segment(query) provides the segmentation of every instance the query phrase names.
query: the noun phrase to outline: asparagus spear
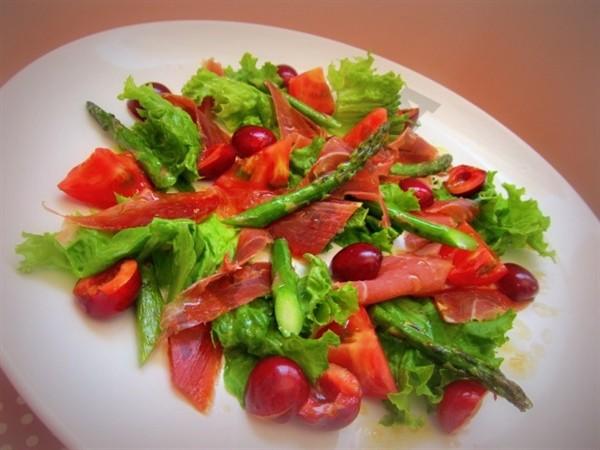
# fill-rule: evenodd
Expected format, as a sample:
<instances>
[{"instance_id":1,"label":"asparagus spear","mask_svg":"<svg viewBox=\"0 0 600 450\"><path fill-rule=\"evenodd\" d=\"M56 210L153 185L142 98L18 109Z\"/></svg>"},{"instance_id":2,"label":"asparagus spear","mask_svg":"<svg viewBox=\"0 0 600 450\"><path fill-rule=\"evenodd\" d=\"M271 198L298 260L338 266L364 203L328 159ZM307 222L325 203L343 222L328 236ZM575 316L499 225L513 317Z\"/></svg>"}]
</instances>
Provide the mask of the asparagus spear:
<instances>
[{"instance_id":1,"label":"asparagus spear","mask_svg":"<svg viewBox=\"0 0 600 450\"><path fill-rule=\"evenodd\" d=\"M533 406L531 401L517 384L509 379L498 369L474 356L452 347L436 343L420 328L418 324L409 320L395 320L387 309L394 306L388 303L382 303L371 309L371 315L373 319L384 331L391 335L402 339L414 347L418 349L443 366L456 372L462 376L477 379L489 389L498 395L504 397L521 411L525 411Z\"/></svg>"},{"instance_id":2,"label":"asparagus spear","mask_svg":"<svg viewBox=\"0 0 600 450\"><path fill-rule=\"evenodd\" d=\"M292 265L290 250L286 240L281 238L274 241L272 249L272 268L273 276L272 289L274 301L275 318L280 331L285 336L298 335L302 329L304 317L298 296L297 283L297 276Z\"/></svg>"},{"instance_id":3,"label":"asparagus spear","mask_svg":"<svg viewBox=\"0 0 600 450\"><path fill-rule=\"evenodd\" d=\"M225 223L236 226L261 228L286 215L308 204L326 197L332 191L352 178L371 156L378 151L387 135L389 124L385 123L371 137L363 142L352 154L349 160L339 165L335 171L316 179L313 183L300 189L279 196L257 206L246 210L235 216L224 220Z\"/></svg>"},{"instance_id":4,"label":"asparagus spear","mask_svg":"<svg viewBox=\"0 0 600 450\"><path fill-rule=\"evenodd\" d=\"M392 208L388 208L389 217L394 227L404 229L427 239L461 249L474 251L478 245L476 240L467 234L450 227L432 222L416 216L407 212ZM366 205L375 215L381 217L382 213L380 206L372 202L367 202Z\"/></svg>"},{"instance_id":5,"label":"asparagus spear","mask_svg":"<svg viewBox=\"0 0 600 450\"><path fill-rule=\"evenodd\" d=\"M150 264L141 264L142 286L136 304L136 328L138 340L138 358L140 365L144 364L156 345L161 332L160 323L164 302L163 298L160 292L154 271L154 267Z\"/></svg>"},{"instance_id":6,"label":"asparagus spear","mask_svg":"<svg viewBox=\"0 0 600 450\"><path fill-rule=\"evenodd\" d=\"M335 129L341 127L341 123L337 121L334 117L320 112L314 109L305 103L288 94L289 93L284 93L284 94L291 106L303 114L310 119L316 124L324 127L329 130Z\"/></svg>"},{"instance_id":7,"label":"asparagus spear","mask_svg":"<svg viewBox=\"0 0 600 450\"><path fill-rule=\"evenodd\" d=\"M174 185L178 178L170 172L152 152L138 135L124 125L112 114L104 110L94 103L88 100L86 107L88 111L104 131L108 132L121 148L129 150L133 153L151 179L155 186L160 189L164 189Z\"/></svg>"},{"instance_id":8,"label":"asparagus spear","mask_svg":"<svg viewBox=\"0 0 600 450\"><path fill-rule=\"evenodd\" d=\"M432 161L413 164L405 164L397 163L392 166L390 170L391 174L410 177L421 177L435 174L446 170L452 164L452 156L449 154L445 154Z\"/></svg>"}]
</instances>

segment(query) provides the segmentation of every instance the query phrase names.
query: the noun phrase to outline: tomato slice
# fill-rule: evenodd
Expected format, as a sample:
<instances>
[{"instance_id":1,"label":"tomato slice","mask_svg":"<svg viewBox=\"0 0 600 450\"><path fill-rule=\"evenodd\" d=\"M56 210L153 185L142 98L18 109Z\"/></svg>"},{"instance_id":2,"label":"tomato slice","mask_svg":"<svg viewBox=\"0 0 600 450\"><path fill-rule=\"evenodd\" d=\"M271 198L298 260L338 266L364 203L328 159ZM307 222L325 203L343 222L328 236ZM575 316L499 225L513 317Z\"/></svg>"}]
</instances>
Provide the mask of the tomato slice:
<instances>
[{"instance_id":1,"label":"tomato slice","mask_svg":"<svg viewBox=\"0 0 600 450\"><path fill-rule=\"evenodd\" d=\"M168 342L168 348L171 378L173 385L201 412L207 412L211 405L219 372L221 367L222 359L222 348L211 339L210 325L199 325L182 331L169 337Z\"/></svg>"},{"instance_id":2,"label":"tomato slice","mask_svg":"<svg viewBox=\"0 0 600 450\"><path fill-rule=\"evenodd\" d=\"M333 114L335 106L334 100L330 88L326 81L323 69L319 67L303 73L289 79L288 86L289 94L307 104L316 110L326 114Z\"/></svg>"},{"instance_id":3,"label":"tomato slice","mask_svg":"<svg viewBox=\"0 0 600 450\"><path fill-rule=\"evenodd\" d=\"M478 242L478 247L473 251L463 250L443 245L440 251L440 255L444 258L451 259L454 266L448 275L447 282L455 286L467 287L470 286L482 286L495 283L507 273L507 269L504 265L494 253L487 245L481 237L470 225L465 222L458 226L457 229L473 237Z\"/></svg>"},{"instance_id":4,"label":"tomato slice","mask_svg":"<svg viewBox=\"0 0 600 450\"><path fill-rule=\"evenodd\" d=\"M476 414L487 391L485 387L477 381L473 380L457 380L446 386L442 400L438 406L437 413L438 420L443 430L447 433L453 433L463 426Z\"/></svg>"},{"instance_id":5,"label":"tomato slice","mask_svg":"<svg viewBox=\"0 0 600 450\"><path fill-rule=\"evenodd\" d=\"M384 108L377 108L372 111L359 122L344 136L343 140L351 146L355 148L359 146L363 141L369 137L382 125L386 122L388 117L387 110Z\"/></svg>"},{"instance_id":6,"label":"tomato slice","mask_svg":"<svg viewBox=\"0 0 600 450\"><path fill-rule=\"evenodd\" d=\"M434 300L437 308L445 322L452 323L463 323L475 320L488 320L493 319L511 309L519 309L518 303L513 301L505 295L496 289L484 288L460 288L434 295Z\"/></svg>"},{"instance_id":7,"label":"tomato slice","mask_svg":"<svg viewBox=\"0 0 600 450\"><path fill-rule=\"evenodd\" d=\"M298 416L307 424L321 429L332 430L343 428L351 423L359 413L362 396L360 384L354 375L349 371L335 364L330 364L329 368L321 375L312 389L306 402L299 411Z\"/></svg>"},{"instance_id":8,"label":"tomato slice","mask_svg":"<svg viewBox=\"0 0 600 450\"><path fill-rule=\"evenodd\" d=\"M151 188L151 184L131 153L127 152L118 154L106 148L97 148L84 162L74 167L57 186L68 195L91 206L102 208L107 208L117 203L115 194L128 197L147 189Z\"/></svg>"},{"instance_id":9,"label":"tomato slice","mask_svg":"<svg viewBox=\"0 0 600 450\"><path fill-rule=\"evenodd\" d=\"M466 165L460 165L452 168L449 172L447 181L445 183L446 188L451 194L459 196L469 196L474 194L482 188L485 182L486 176L486 171L478 168Z\"/></svg>"},{"instance_id":10,"label":"tomato slice","mask_svg":"<svg viewBox=\"0 0 600 450\"><path fill-rule=\"evenodd\" d=\"M290 171L289 168L290 155L294 139L291 135L261 150L257 153L241 162L242 171L249 175L249 181L255 186L263 189L284 187L287 186Z\"/></svg>"},{"instance_id":11,"label":"tomato slice","mask_svg":"<svg viewBox=\"0 0 600 450\"><path fill-rule=\"evenodd\" d=\"M90 316L97 318L109 318L126 309L134 303L141 287L141 275L136 260L128 259L120 262L100 273L93 276L80 279L76 284L73 292L78 302Z\"/></svg>"},{"instance_id":12,"label":"tomato slice","mask_svg":"<svg viewBox=\"0 0 600 450\"><path fill-rule=\"evenodd\" d=\"M198 170L200 175L207 179L214 179L218 177L228 170L234 163L236 158L236 152L232 145L228 144L218 144L216 145L205 149L198 163Z\"/></svg>"},{"instance_id":13,"label":"tomato slice","mask_svg":"<svg viewBox=\"0 0 600 450\"><path fill-rule=\"evenodd\" d=\"M330 348L328 355L329 361L347 369L356 376L365 396L386 399L387 394L397 391L396 386L386 358L378 339L371 321L365 308L360 307L358 311L352 315L343 327L335 324L329 328L340 336L342 342L339 346Z\"/></svg>"}]
</instances>

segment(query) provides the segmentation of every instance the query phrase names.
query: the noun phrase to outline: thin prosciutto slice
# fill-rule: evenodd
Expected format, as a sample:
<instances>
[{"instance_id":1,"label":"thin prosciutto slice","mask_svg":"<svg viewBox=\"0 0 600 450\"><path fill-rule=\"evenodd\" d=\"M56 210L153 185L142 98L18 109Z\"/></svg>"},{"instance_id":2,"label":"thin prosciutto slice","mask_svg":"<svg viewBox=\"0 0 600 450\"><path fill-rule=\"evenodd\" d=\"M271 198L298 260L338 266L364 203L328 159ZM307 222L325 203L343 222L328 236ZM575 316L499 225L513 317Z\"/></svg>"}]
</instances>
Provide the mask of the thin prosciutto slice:
<instances>
[{"instance_id":1,"label":"thin prosciutto slice","mask_svg":"<svg viewBox=\"0 0 600 450\"><path fill-rule=\"evenodd\" d=\"M177 299L165 307L160 327L169 335L191 327L210 322L223 314L269 293L271 289L271 265L267 263L253 263L240 267L235 264L211 276L197 282L181 293Z\"/></svg>"},{"instance_id":2,"label":"thin prosciutto slice","mask_svg":"<svg viewBox=\"0 0 600 450\"><path fill-rule=\"evenodd\" d=\"M351 146L341 139L336 137L332 137L325 143L317 160L307 175L309 179L314 179L323 175L336 169L339 164L348 160L354 149Z\"/></svg>"},{"instance_id":3,"label":"thin prosciutto slice","mask_svg":"<svg viewBox=\"0 0 600 450\"><path fill-rule=\"evenodd\" d=\"M271 95L280 132L280 137L283 138L294 133L300 134L306 138L311 139L317 136L324 136L327 134L312 121L293 108L280 90L272 83L267 80L266 85Z\"/></svg>"},{"instance_id":4,"label":"thin prosciutto slice","mask_svg":"<svg viewBox=\"0 0 600 450\"><path fill-rule=\"evenodd\" d=\"M425 214L434 214L445 215L452 218L457 224L464 222L469 222L475 218L479 212L479 206L476 201L464 198L458 198L460 199L446 200L436 200L433 204L423 211Z\"/></svg>"},{"instance_id":5,"label":"thin prosciutto slice","mask_svg":"<svg viewBox=\"0 0 600 450\"><path fill-rule=\"evenodd\" d=\"M168 194L149 192L91 215L83 216L67 216L68 221L84 227L112 231L117 231L122 229L147 225L155 218L174 219L185 218L200 222L218 207L220 202L220 196L217 190L209 188L198 192L187 192Z\"/></svg>"},{"instance_id":6,"label":"thin prosciutto slice","mask_svg":"<svg viewBox=\"0 0 600 450\"><path fill-rule=\"evenodd\" d=\"M200 106L196 108L196 121L204 139L203 140L205 148L209 148L221 144L226 144L230 143L230 137L216 122L212 109L214 106L214 99L211 97L205 97Z\"/></svg>"},{"instance_id":7,"label":"thin prosciutto slice","mask_svg":"<svg viewBox=\"0 0 600 450\"><path fill-rule=\"evenodd\" d=\"M237 264L243 265L273 241L271 234L267 231L262 229L245 228L241 230L238 240L235 259Z\"/></svg>"},{"instance_id":8,"label":"thin prosciutto slice","mask_svg":"<svg viewBox=\"0 0 600 450\"><path fill-rule=\"evenodd\" d=\"M436 148L414 132L411 128L406 128L392 143L388 144L388 147L398 152L398 156L397 161L403 163L410 163L408 164L430 161L436 158L438 152Z\"/></svg>"},{"instance_id":9,"label":"thin prosciutto slice","mask_svg":"<svg viewBox=\"0 0 600 450\"><path fill-rule=\"evenodd\" d=\"M357 288L359 301L362 305L376 303L392 299L400 296L411 295L420 296L432 294L443 290L446 286L446 278L452 267L452 262L436 257L429 257L406 254L407 255L388 256L384 257L378 277L372 280L358 281L351 282Z\"/></svg>"},{"instance_id":10,"label":"thin prosciutto slice","mask_svg":"<svg viewBox=\"0 0 600 450\"><path fill-rule=\"evenodd\" d=\"M443 319L449 323L465 323L474 320L488 320L493 319L511 309L518 309L518 304L497 290L488 288L466 288L462 289L456 289L438 294L434 296L435 304Z\"/></svg>"},{"instance_id":11,"label":"thin prosciutto slice","mask_svg":"<svg viewBox=\"0 0 600 450\"><path fill-rule=\"evenodd\" d=\"M211 406L214 395L215 387L222 363L222 349L218 343L214 343L211 338L210 325L201 325L181 331L168 338L168 350L171 379L174 386L179 391L202 413L206 413Z\"/></svg>"},{"instance_id":12,"label":"thin prosciutto slice","mask_svg":"<svg viewBox=\"0 0 600 450\"><path fill-rule=\"evenodd\" d=\"M335 235L343 229L347 221L360 206L360 203L337 200L327 200L314 203L291 214L271 224L268 229L272 236L276 238L285 238L288 242L292 254L299 258L306 253L318 254L322 252Z\"/></svg>"}]
</instances>

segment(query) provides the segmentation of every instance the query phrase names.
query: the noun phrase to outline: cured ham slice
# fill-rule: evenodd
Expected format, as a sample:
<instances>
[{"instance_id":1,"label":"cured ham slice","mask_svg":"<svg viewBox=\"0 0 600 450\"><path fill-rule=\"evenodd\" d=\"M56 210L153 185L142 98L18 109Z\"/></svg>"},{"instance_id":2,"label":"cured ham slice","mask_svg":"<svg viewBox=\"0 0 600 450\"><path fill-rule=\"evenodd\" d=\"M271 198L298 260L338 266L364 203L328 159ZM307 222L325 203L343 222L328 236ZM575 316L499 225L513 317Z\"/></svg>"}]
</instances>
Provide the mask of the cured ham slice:
<instances>
[{"instance_id":1,"label":"cured ham slice","mask_svg":"<svg viewBox=\"0 0 600 450\"><path fill-rule=\"evenodd\" d=\"M271 224L268 229L274 238L282 237L287 240L292 254L297 257L301 257L305 253L317 254L322 252L335 235L343 229L347 221L359 207L360 203L337 200L328 200L314 203L291 214Z\"/></svg>"},{"instance_id":2,"label":"cured ham slice","mask_svg":"<svg viewBox=\"0 0 600 450\"><path fill-rule=\"evenodd\" d=\"M398 138L387 146L398 152L398 156L397 161L403 163L408 163L409 164L430 161L436 158L438 152L436 148L414 132L411 128L406 128Z\"/></svg>"},{"instance_id":3,"label":"cured ham slice","mask_svg":"<svg viewBox=\"0 0 600 450\"><path fill-rule=\"evenodd\" d=\"M169 337L168 342L168 349L171 379L173 384L200 412L205 413L210 409L214 395L215 387L222 363L222 348L211 339L210 326L206 325L201 325L181 331Z\"/></svg>"},{"instance_id":4,"label":"cured ham slice","mask_svg":"<svg viewBox=\"0 0 600 450\"><path fill-rule=\"evenodd\" d=\"M519 305L502 293L495 289L481 288L467 288L465 289L457 289L435 295L434 300L437 308L444 320L449 323L463 323L475 320L488 320L493 319L511 309L516 309Z\"/></svg>"},{"instance_id":5,"label":"cured ham slice","mask_svg":"<svg viewBox=\"0 0 600 450\"><path fill-rule=\"evenodd\" d=\"M212 111L214 104L214 99L211 97L205 97L200 106L196 108L196 122L202 134L204 147L209 148L221 144L229 144L231 139L228 134L217 124Z\"/></svg>"},{"instance_id":6,"label":"cured ham slice","mask_svg":"<svg viewBox=\"0 0 600 450\"><path fill-rule=\"evenodd\" d=\"M293 108L280 90L272 83L267 81L265 84L269 90L272 98L280 132L280 137L283 138L293 133L297 133L309 139L319 136L325 136L326 132L309 119Z\"/></svg>"},{"instance_id":7,"label":"cured ham slice","mask_svg":"<svg viewBox=\"0 0 600 450\"><path fill-rule=\"evenodd\" d=\"M351 282L357 289L360 304L372 304L402 296L409 295L422 296L441 291L446 287L446 278L452 267L452 262L439 258L410 255L388 256L384 257L378 277L372 280L358 281Z\"/></svg>"},{"instance_id":8,"label":"cured ham slice","mask_svg":"<svg viewBox=\"0 0 600 450\"><path fill-rule=\"evenodd\" d=\"M469 222L475 218L479 212L479 206L477 202L473 200L462 198L458 199L452 200L442 200L444 201L437 200L430 206L423 211L429 215L444 215L450 217L458 224L464 222Z\"/></svg>"},{"instance_id":9,"label":"cured ham slice","mask_svg":"<svg viewBox=\"0 0 600 450\"><path fill-rule=\"evenodd\" d=\"M225 313L269 293L271 289L271 265L267 263L253 263L241 267L233 265L225 270L203 279L197 282L181 293L175 301L167 305L163 313L161 324L162 330L171 335L185 329L210 322Z\"/></svg>"},{"instance_id":10,"label":"cured ham slice","mask_svg":"<svg viewBox=\"0 0 600 450\"><path fill-rule=\"evenodd\" d=\"M235 259L237 264L242 265L249 261L252 257L265 248L268 244L272 243L273 239L271 235L268 231L262 229L244 228L240 233L237 246Z\"/></svg>"},{"instance_id":11,"label":"cured ham slice","mask_svg":"<svg viewBox=\"0 0 600 450\"><path fill-rule=\"evenodd\" d=\"M350 155L355 150L351 146L341 139L336 137L331 137L324 145L318 159L311 169L308 175L308 179L314 179L323 175L336 169L339 164L348 160Z\"/></svg>"},{"instance_id":12,"label":"cured ham slice","mask_svg":"<svg viewBox=\"0 0 600 450\"><path fill-rule=\"evenodd\" d=\"M91 215L83 216L68 216L66 220L84 227L112 231L116 231L128 228L148 225L155 218L173 219L184 218L200 222L218 207L220 202L220 195L216 189L206 189L198 192L187 192L168 194L149 192Z\"/></svg>"}]
</instances>

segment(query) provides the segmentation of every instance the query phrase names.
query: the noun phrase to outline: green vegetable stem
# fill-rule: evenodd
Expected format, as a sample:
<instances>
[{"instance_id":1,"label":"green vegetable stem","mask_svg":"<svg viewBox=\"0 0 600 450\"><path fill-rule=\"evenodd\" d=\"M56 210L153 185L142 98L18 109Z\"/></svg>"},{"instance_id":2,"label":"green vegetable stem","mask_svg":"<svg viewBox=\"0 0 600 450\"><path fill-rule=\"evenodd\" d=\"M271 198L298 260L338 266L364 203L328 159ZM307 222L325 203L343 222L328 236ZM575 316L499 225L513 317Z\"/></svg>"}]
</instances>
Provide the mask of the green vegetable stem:
<instances>
[{"instance_id":1,"label":"green vegetable stem","mask_svg":"<svg viewBox=\"0 0 600 450\"><path fill-rule=\"evenodd\" d=\"M153 350L161 333L160 322L164 301L159 289L154 271L154 267L150 264L141 264L142 286L136 304L136 325L138 341L138 358L140 365L144 364Z\"/></svg>"},{"instance_id":2,"label":"green vegetable stem","mask_svg":"<svg viewBox=\"0 0 600 450\"><path fill-rule=\"evenodd\" d=\"M332 191L349 180L360 170L367 160L377 152L383 143L390 125L386 123L368 139L363 142L352 154L349 160L339 165L335 171L315 180L312 184L302 188L282 195L243 212L224 221L229 224L244 227L252 227L259 228L264 227L276 220L310 203L324 198Z\"/></svg>"},{"instance_id":3,"label":"green vegetable stem","mask_svg":"<svg viewBox=\"0 0 600 450\"><path fill-rule=\"evenodd\" d=\"M390 170L391 174L410 177L422 177L439 173L449 168L452 162L452 156L449 154L445 154L432 161L413 164L405 164L397 163L392 166Z\"/></svg>"},{"instance_id":4,"label":"green vegetable stem","mask_svg":"<svg viewBox=\"0 0 600 450\"><path fill-rule=\"evenodd\" d=\"M272 289L274 300L274 304L275 318L280 332L285 336L298 335L302 329L303 325L304 317L298 295L297 276L292 265L292 261L289 247L286 240L281 238L274 241L272 249L272 268L273 276Z\"/></svg>"},{"instance_id":5,"label":"green vegetable stem","mask_svg":"<svg viewBox=\"0 0 600 450\"><path fill-rule=\"evenodd\" d=\"M316 124L325 128L329 130L334 130L341 127L343 125L337 120L331 116L320 112L314 109L305 103L286 93L284 94L290 105L303 114L311 120Z\"/></svg>"}]
</instances>

